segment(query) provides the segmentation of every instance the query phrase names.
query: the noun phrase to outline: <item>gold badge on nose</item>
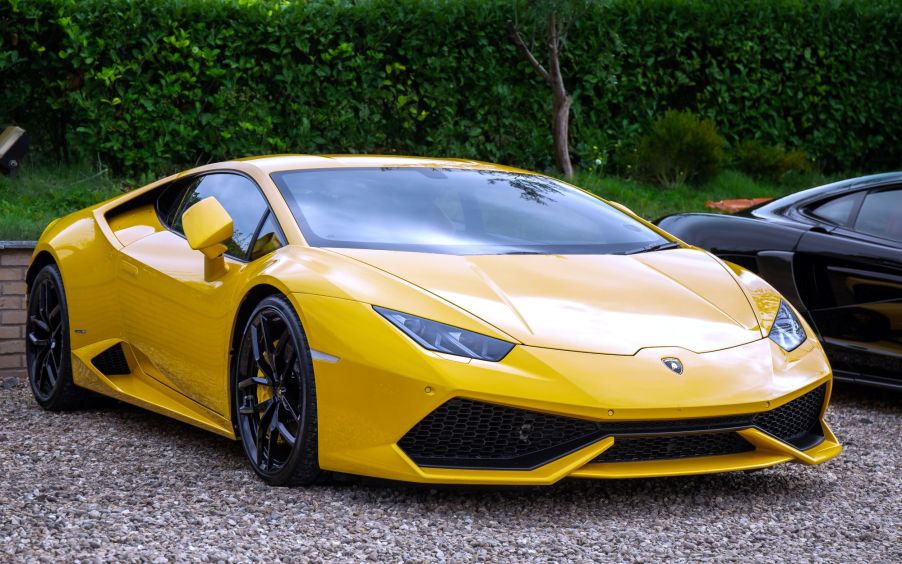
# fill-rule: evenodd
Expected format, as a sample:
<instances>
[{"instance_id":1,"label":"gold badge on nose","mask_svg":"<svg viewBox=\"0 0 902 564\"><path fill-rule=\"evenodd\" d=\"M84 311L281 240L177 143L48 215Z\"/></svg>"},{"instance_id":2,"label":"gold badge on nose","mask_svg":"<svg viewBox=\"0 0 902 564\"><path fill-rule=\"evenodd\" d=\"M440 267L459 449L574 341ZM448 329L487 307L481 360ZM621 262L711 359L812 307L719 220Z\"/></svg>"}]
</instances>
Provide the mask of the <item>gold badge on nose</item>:
<instances>
[{"instance_id":1,"label":"gold badge on nose","mask_svg":"<svg viewBox=\"0 0 902 564\"><path fill-rule=\"evenodd\" d=\"M683 365L679 359L672 357L665 357L661 359L661 360L664 365L673 372L678 375L681 375L683 372Z\"/></svg>"}]
</instances>

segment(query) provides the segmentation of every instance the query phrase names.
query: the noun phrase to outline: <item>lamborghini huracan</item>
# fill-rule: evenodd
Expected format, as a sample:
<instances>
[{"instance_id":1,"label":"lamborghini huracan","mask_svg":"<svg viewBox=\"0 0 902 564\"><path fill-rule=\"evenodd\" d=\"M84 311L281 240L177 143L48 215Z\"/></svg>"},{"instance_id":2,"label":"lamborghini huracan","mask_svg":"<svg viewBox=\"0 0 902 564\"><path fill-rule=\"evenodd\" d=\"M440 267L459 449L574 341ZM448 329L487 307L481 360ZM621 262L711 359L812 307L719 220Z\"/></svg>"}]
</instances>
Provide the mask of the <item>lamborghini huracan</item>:
<instances>
[{"instance_id":1,"label":"lamborghini huracan","mask_svg":"<svg viewBox=\"0 0 902 564\"><path fill-rule=\"evenodd\" d=\"M757 275L682 242L621 206L541 174L473 161L371 156L269 156L212 164L175 175L50 223L41 237L28 270L27 364L33 396L46 410L74 409L106 395L241 441L252 470L272 485L307 485L336 472L423 483L476 484L550 484L567 477L598 478L649 477L760 469L788 461L814 465L836 456L842 448L824 419L832 385L831 369L813 332L789 302Z\"/></svg>"}]
</instances>

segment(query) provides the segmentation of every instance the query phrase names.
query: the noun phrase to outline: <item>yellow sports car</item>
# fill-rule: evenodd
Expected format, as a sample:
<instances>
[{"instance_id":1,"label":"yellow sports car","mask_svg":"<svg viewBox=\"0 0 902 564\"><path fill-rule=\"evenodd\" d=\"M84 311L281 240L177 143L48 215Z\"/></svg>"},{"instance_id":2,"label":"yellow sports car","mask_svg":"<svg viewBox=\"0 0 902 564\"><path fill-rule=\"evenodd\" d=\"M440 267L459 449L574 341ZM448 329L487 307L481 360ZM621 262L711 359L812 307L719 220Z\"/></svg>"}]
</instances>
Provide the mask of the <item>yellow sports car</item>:
<instances>
[{"instance_id":1,"label":"yellow sports car","mask_svg":"<svg viewBox=\"0 0 902 564\"><path fill-rule=\"evenodd\" d=\"M39 405L55 410L84 406L97 394L116 398L241 441L252 468L271 485L311 484L331 471L415 482L477 484L551 484L565 477L606 478L662 476L758 469L784 462L817 464L837 455L842 448L823 418L832 387L831 369L811 328L777 292L754 274L681 242L622 207L537 173L471 161L369 156L271 156L213 164L172 176L51 223L40 239L26 276L29 292L26 346L31 387Z\"/></svg>"}]
</instances>

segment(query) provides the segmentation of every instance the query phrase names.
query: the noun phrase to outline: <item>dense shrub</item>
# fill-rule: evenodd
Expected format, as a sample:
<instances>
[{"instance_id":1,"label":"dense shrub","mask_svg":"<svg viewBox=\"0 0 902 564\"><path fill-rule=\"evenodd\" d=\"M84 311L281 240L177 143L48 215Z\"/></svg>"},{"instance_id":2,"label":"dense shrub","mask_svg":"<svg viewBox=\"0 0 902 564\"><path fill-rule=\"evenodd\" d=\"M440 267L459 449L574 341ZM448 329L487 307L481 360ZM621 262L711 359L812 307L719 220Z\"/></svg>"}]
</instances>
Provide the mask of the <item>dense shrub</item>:
<instances>
[{"instance_id":1,"label":"dense shrub","mask_svg":"<svg viewBox=\"0 0 902 564\"><path fill-rule=\"evenodd\" d=\"M38 149L101 159L119 171L152 171L252 153L283 152L389 152L474 157L540 168L552 166L547 87L515 50L503 29L511 14L511 0L157 0L0 0L0 122L17 122L29 130ZM572 138L576 157L593 164L601 148L628 144L649 127L653 117L669 109L688 110L713 120L731 143L748 138L805 149L826 168L889 168L902 163L902 37L902 5L896 0L751 0L744 2L710 2L706 0L615 0L596 4L570 28L563 61L569 89L574 95Z\"/></svg>"},{"instance_id":2,"label":"dense shrub","mask_svg":"<svg viewBox=\"0 0 902 564\"><path fill-rule=\"evenodd\" d=\"M712 120L702 119L688 111L668 111L665 115L655 120L649 134L640 139L636 153L636 168L638 172L652 182L664 187L675 187L687 182L700 183L708 181L717 174L724 159L724 140L717 131L716 125Z\"/></svg>"},{"instance_id":3,"label":"dense shrub","mask_svg":"<svg viewBox=\"0 0 902 564\"><path fill-rule=\"evenodd\" d=\"M812 171L812 164L811 159L805 151L798 149L786 150L780 146L763 143L759 140L747 140L742 142L736 147L733 157L733 163L736 168L749 175L758 178L773 181L777 181L789 172L806 173Z\"/></svg>"}]
</instances>

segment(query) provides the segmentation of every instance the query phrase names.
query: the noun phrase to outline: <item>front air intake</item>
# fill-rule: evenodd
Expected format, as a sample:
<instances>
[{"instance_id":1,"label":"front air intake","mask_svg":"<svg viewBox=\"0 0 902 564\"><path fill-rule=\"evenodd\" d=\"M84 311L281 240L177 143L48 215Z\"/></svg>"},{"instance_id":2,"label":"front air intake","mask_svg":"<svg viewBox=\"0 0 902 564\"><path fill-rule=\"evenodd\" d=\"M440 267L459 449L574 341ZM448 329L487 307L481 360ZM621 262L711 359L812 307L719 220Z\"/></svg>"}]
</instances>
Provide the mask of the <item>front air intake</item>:
<instances>
[{"instance_id":1,"label":"front air intake","mask_svg":"<svg viewBox=\"0 0 902 564\"><path fill-rule=\"evenodd\" d=\"M800 450L806 450L820 443L823 439L823 433L820 423L820 415L826 396L826 384L775 409L755 415L753 422L755 427L791 445Z\"/></svg>"},{"instance_id":2,"label":"front air intake","mask_svg":"<svg viewBox=\"0 0 902 564\"><path fill-rule=\"evenodd\" d=\"M460 398L451 399L426 416L398 442L398 446L419 466L474 469L525 470L536 468L609 436L615 437L614 445L595 459L593 463L638 462L735 454L754 450L754 446L741 437L736 431L749 428L757 428L801 450L811 449L824 439L819 417L826 397L826 384L771 411L733 416L688 419L605 422L582 420Z\"/></svg>"},{"instance_id":3,"label":"front air intake","mask_svg":"<svg viewBox=\"0 0 902 564\"><path fill-rule=\"evenodd\" d=\"M455 397L428 415L404 436L398 444L417 465L435 467L503 469L527 470L537 467L595 442L602 436L596 422L558 416Z\"/></svg>"}]
</instances>

